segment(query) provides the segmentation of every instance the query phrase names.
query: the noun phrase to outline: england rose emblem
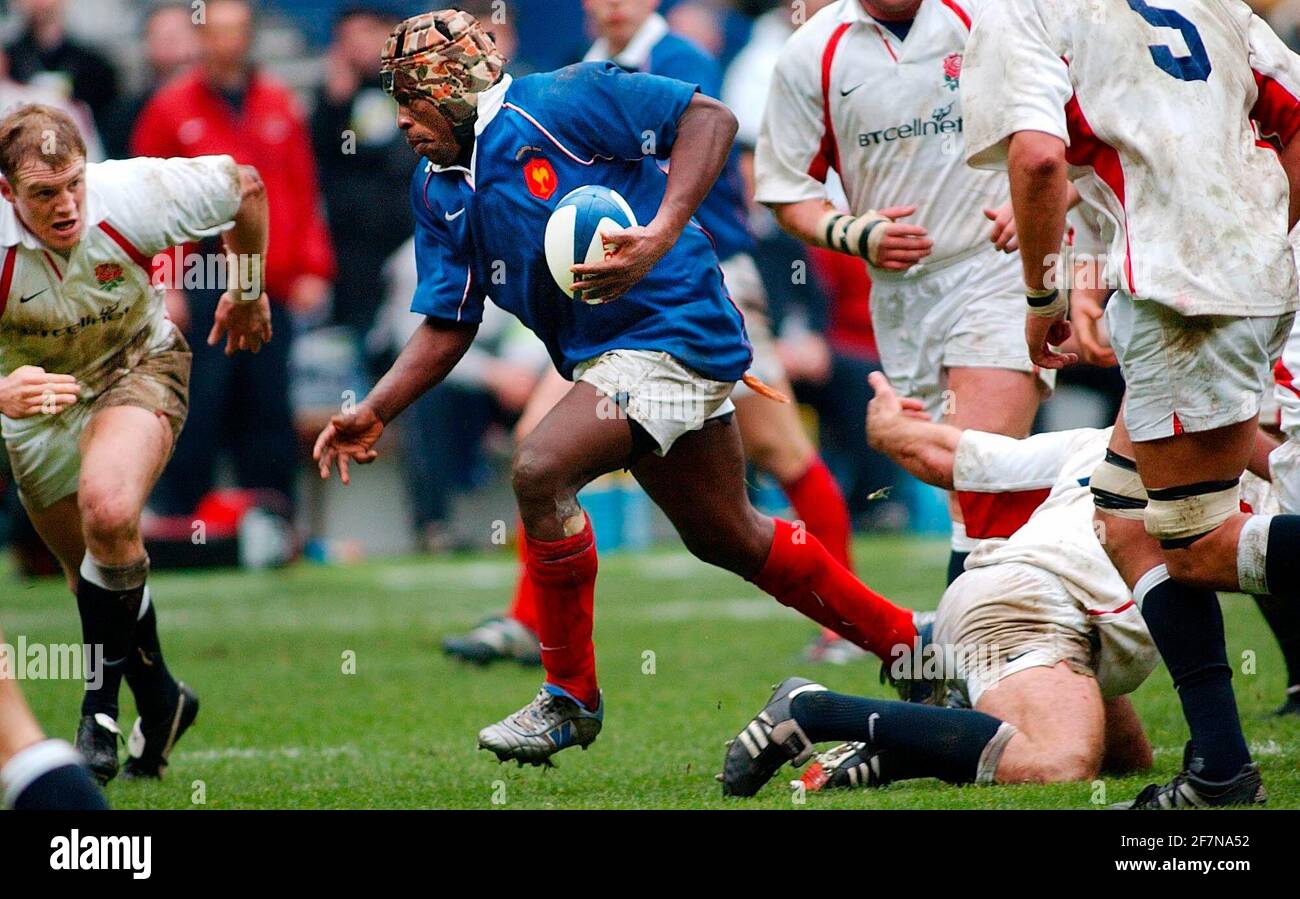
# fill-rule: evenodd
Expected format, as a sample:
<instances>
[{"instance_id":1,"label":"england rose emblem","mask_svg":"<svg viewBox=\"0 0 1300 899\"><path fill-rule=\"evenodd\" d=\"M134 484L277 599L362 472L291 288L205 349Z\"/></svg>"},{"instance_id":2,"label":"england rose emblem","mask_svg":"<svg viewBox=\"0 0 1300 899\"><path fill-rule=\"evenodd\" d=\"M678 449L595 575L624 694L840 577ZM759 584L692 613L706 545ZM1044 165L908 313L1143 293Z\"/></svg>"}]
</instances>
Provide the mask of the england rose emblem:
<instances>
[{"instance_id":1,"label":"england rose emblem","mask_svg":"<svg viewBox=\"0 0 1300 899\"><path fill-rule=\"evenodd\" d=\"M119 286L124 279L124 273L122 267L115 263L103 263L95 267L95 276L101 289L112 290Z\"/></svg>"},{"instance_id":2,"label":"england rose emblem","mask_svg":"<svg viewBox=\"0 0 1300 899\"><path fill-rule=\"evenodd\" d=\"M943 61L943 68L945 83L950 90L954 91L959 88L959 80L961 72L963 58L961 54L957 53L952 53L945 57Z\"/></svg>"}]
</instances>

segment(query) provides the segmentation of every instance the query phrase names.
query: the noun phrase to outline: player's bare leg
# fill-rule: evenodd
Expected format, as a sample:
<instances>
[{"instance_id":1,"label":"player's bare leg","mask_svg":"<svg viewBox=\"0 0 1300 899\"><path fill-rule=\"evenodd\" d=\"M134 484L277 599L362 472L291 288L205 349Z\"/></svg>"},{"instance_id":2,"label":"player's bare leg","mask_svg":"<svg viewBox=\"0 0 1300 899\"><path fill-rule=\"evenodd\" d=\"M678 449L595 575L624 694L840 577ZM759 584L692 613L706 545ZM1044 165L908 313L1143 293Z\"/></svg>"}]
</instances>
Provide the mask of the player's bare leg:
<instances>
[{"instance_id":1,"label":"player's bare leg","mask_svg":"<svg viewBox=\"0 0 1300 899\"><path fill-rule=\"evenodd\" d=\"M140 531L140 517L146 500L170 454L174 436L166 417L137 406L112 406L96 412L81 435L81 468L77 493L32 514L32 522L59 559L79 604L85 644L102 646L103 670L96 686L87 684L77 742L101 783L111 779L117 772L118 694L123 676L129 682L141 716L132 732L128 770L132 776L157 776L165 765L166 753L197 715L197 698L172 678L163 661L157 634L156 615L147 592L148 561Z\"/></svg>"},{"instance_id":2,"label":"player's bare leg","mask_svg":"<svg viewBox=\"0 0 1300 899\"><path fill-rule=\"evenodd\" d=\"M1243 527L1253 516L1234 514L1193 541L1158 541L1147 531L1152 523L1130 512L1121 518L1114 496L1097 495L1098 520L1105 549L1133 590L1153 638L1174 681L1191 734L1184 771L1167 786L1150 785L1133 805L1153 808L1187 803L1186 795L1197 795L1197 802L1212 804L1262 801L1263 788L1240 725L1226 651L1222 613L1215 589L1239 589L1237 553ZM1150 516L1148 492L1187 487L1196 495L1212 495L1213 488L1234 486L1254 451L1257 426L1254 419L1214 430L1182 434L1161 440L1133 443L1120 415L1110 446L1108 485L1117 488L1122 506L1125 502ZM1127 472L1141 472L1141 480L1127 490L1119 489Z\"/></svg>"},{"instance_id":3,"label":"player's bare leg","mask_svg":"<svg viewBox=\"0 0 1300 899\"><path fill-rule=\"evenodd\" d=\"M1010 723L1018 730L1005 747L995 775L997 783L1051 783L1094 779L1100 771L1105 753L1105 707L1096 679L1073 671L1065 661L1053 667L1034 667L1010 675L982 694L975 706L976 710Z\"/></svg>"},{"instance_id":4,"label":"player's bare leg","mask_svg":"<svg viewBox=\"0 0 1300 899\"><path fill-rule=\"evenodd\" d=\"M592 636L597 555L590 522L577 501L577 492L594 478L628 464L634 449L633 432L628 418L602 413L612 405L590 383L575 383L517 447L511 476L526 540L526 572L534 594L545 683L533 701L514 714L479 731L478 744L501 759L547 765L552 754L573 744L586 748L600 732L604 708L597 682Z\"/></svg>"},{"instance_id":5,"label":"player's bare leg","mask_svg":"<svg viewBox=\"0 0 1300 899\"><path fill-rule=\"evenodd\" d=\"M944 421L955 426L1020 438L1029 435L1038 408L1047 389L1036 374L1006 369L951 367L946 372L949 395L944 408ZM967 529L959 494L953 491L948 498L949 510L954 526L948 577L949 584L962 572L966 557L982 537L996 535L985 532L988 526L985 522L972 522L970 534ZM1014 502L1014 496L1009 494L1004 502Z\"/></svg>"}]
</instances>

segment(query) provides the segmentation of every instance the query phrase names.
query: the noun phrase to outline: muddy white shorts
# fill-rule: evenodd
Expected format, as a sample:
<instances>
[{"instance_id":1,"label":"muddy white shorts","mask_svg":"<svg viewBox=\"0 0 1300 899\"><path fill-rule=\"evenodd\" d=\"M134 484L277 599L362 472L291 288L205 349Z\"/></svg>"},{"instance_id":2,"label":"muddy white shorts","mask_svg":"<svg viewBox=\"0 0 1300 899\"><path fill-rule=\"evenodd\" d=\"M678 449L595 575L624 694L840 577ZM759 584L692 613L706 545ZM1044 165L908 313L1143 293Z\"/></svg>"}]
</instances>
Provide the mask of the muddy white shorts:
<instances>
[{"instance_id":1,"label":"muddy white shorts","mask_svg":"<svg viewBox=\"0 0 1300 899\"><path fill-rule=\"evenodd\" d=\"M588 382L610 401L597 411L600 415L629 418L643 427L656 443L658 455L666 455L677 439L687 432L700 429L706 421L735 412L730 396L735 384L708 379L684 365L674 357L664 352L637 350L614 350L574 367L574 380Z\"/></svg>"},{"instance_id":2,"label":"muddy white shorts","mask_svg":"<svg viewBox=\"0 0 1300 899\"><path fill-rule=\"evenodd\" d=\"M766 290L754 259L749 254L741 253L732 256L720 263L728 293L743 315L745 327L753 352L753 359L748 372L769 384L785 381L785 371L776 352L775 341L771 328ZM742 382L737 382L732 398L754 395L752 390Z\"/></svg>"},{"instance_id":3,"label":"muddy white shorts","mask_svg":"<svg viewBox=\"0 0 1300 899\"><path fill-rule=\"evenodd\" d=\"M1050 391L1055 382L1055 371L1039 369L1030 361L1024 335L1025 304L1022 271L1018 254L1004 254L990 246L938 267L919 266L902 273L871 268L871 315L883 370L900 394L922 400L932 418L939 420L945 411L946 370L952 368L983 368L1035 372Z\"/></svg>"},{"instance_id":4,"label":"muddy white shorts","mask_svg":"<svg viewBox=\"0 0 1300 899\"><path fill-rule=\"evenodd\" d=\"M1095 678L1104 698L1132 693L1150 674L1159 658L1136 603L1131 601L1114 607L1092 607L1076 598L1059 577L1026 563L1005 562L968 569L949 586L939 606L934 633L935 644L950 657L964 663L956 673L963 679L972 707L983 694L1011 675L1034 667L1053 667L1064 661L1077 674Z\"/></svg>"},{"instance_id":5,"label":"muddy white shorts","mask_svg":"<svg viewBox=\"0 0 1300 899\"><path fill-rule=\"evenodd\" d=\"M1107 305L1106 320L1127 388L1124 422L1133 441L1141 442L1170 437L1178 433L1206 431L1246 421L1260 413L1262 394L1274 387L1272 368L1284 348L1295 313L1266 317L1184 316L1164 305L1116 291Z\"/></svg>"},{"instance_id":6,"label":"muddy white shorts","mask_svg":"<svg viewBox=\"0 0 1300 899\"><path fill-rule=\"evenodd\" d=\"M153 412L167 421L172 431L174 448L187 416L191 353L187 342L178 330L174 329L167 343L146 355L135 365L117 370L104 388L95 396L82 399L54 415L38 415L16 420L4 417L2 424L4 441L21 500L29 509L42 510L78 490L81 456L81 435L93 416L102 409L117 406L136 406Z\"/></svg>"}]
</instances>

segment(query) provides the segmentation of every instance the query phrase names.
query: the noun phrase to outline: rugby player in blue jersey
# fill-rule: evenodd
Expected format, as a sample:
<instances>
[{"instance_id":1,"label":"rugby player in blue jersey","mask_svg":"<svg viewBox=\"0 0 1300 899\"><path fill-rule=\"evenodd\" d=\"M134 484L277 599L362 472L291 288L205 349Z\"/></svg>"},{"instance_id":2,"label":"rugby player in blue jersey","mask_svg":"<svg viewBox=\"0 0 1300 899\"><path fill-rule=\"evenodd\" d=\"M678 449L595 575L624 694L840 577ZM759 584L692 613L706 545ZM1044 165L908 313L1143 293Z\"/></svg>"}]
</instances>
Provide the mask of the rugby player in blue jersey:
<instances>
[{"instance_id":1,"label":"rugby player in blue jersey","mask_svg":"<svg viewBox=\"0 0 1300 899\"><path fill-rule=\"evenodd\" d=\"M595 676L592 618L597 559L591 526L576 497L580 488L604 473L627 468L666 514L694 555L748 579L780 601L881 656L916 637L911 615L867 589L803 528L761 515L749 503L744 484L744 458L729 395L752 361L741 315L727 295L712 242L692 217L726 163L737 124L729 109L684 82L623 70L611 63L585 63L513 81L491 38L469 14L442 9L406 20L395 29L384 52L384 82L399 104L398 124L422 160L412 180L419 281L411 307L426 318L387 374L353 411L335 417L319 437L313 452L326 479L336 463L346 484L349 462L368 463L386 423L449 372L471 345L486 298L515 315L545 343L558 370L575 384L518 448L513 465L513 484L527 541L528 571L536 589L545 684L530 704L479 733L479 745L504 759L541 764L560 749L588 745L600 731L605 706ZM555 283L546 264L542 238L551 212L566 192L593 183L619 192L643 224L606 237L618 249L602 263L574 266L586 302L574 302Z\"/></svg>"}]
</instances>

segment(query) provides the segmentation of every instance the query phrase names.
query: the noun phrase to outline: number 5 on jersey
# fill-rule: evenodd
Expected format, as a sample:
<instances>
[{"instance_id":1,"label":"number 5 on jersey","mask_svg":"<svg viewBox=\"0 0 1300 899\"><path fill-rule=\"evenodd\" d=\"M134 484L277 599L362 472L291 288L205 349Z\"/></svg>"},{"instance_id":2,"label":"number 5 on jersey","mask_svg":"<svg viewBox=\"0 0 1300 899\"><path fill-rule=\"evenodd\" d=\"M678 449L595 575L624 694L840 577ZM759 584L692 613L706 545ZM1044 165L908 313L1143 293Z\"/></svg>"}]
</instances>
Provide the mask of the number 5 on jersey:
<instances>
[{"instance_id":1,"label":"number 5 on jersey","mask_svg":"<svg viewBox=\"0 0 1300 899\"><path fill-rule=\"evenodd\" d=\"M1127 0L1129 6L1148 23L1157 27L1174 29L1180 32L1189 50L1188 56L1176 56L1168 45L1150 45L1149 50L1155 64L1169 75L1183 81L1207 81L1212 69L1211 63L1196 26L1181 14L1173 10L1149 5L1143 0Z\"/></svg>"}]
</instances>

